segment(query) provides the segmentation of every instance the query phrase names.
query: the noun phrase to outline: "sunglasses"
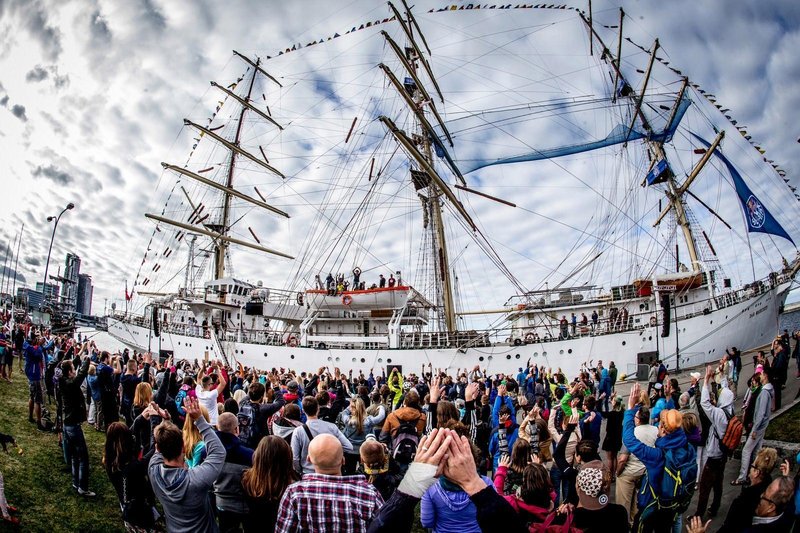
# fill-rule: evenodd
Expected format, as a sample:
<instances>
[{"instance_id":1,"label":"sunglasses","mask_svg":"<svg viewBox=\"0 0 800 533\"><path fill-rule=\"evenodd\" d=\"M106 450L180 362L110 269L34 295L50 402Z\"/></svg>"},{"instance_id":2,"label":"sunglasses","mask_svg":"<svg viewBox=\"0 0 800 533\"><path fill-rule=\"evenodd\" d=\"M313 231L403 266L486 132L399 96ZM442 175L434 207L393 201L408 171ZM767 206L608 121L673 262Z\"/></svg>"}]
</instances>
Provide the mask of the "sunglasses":
<instances>
[{"instance_id":1,"label":"sunglasses","mask_svg":"<svg viewBox=\"0 0 800 533\"><path fill-rule=\"evenodd\" d=\"M776 504L773 500L762 495L760 498L760 500L762 500L766 501L774 506L778 507L777 506Z\"/></svg>"}]
</instances>

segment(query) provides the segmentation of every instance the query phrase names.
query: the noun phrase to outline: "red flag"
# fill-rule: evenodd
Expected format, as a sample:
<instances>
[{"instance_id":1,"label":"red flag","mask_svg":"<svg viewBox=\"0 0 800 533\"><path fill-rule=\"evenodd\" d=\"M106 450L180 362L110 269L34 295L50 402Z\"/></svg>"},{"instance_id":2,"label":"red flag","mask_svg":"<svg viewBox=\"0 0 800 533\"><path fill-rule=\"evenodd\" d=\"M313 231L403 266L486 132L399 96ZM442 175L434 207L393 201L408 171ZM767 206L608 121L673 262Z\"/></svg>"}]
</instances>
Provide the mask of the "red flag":
<instances>
[{"instance_id":1,"label":"red flag","mask_svg":"<svg viewBox=\"0 0 800 533\"><path fill-rule=\"evenodd\" d=\"M125 297L126 301L130 301L131 300L133 296L133 292L132 291L129 295L128 291L127 280L126 282L125 293Z\"/></svg>"}]
</instances>

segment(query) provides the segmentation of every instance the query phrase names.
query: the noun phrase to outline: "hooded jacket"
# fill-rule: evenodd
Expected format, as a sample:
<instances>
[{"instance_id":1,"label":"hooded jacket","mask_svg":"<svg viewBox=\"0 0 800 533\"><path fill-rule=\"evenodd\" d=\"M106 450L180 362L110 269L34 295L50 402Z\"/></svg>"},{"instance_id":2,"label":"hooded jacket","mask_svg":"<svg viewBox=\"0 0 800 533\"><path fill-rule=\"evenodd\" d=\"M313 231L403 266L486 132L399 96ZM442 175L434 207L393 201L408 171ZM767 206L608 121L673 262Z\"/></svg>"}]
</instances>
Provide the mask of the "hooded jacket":
<instances>
[{"instance_id":1,"label":"hooded jacket","mask_svg":"<svg viewBox=\"0 0 800 533\"><path fill-rule=\"evenodd\" d=\"M501 428L497 427L492 430L489 442L489 453L492 457L494 470L497 470L501 454L499 432ZM510 456L513 450L514 445L518 437L518 432L519 426L510 418L508 424L504 429L506 434L507 446L507 452Z\"/></svg>"},{"instance_id":2,"label":"hooded jacket","mask_svg":"<svg viewBox=\"0 0 800 533\"><path fill-rule=\"evenodd\" d=\"M711 425L705 445L706 455L709 458L720 458L724 455L720 445L720 439L725 435L729 419L734 415L734 396L732 391L726 387L723 387L719 395L717 406L712 405L710 399L710 390L707 384L701 389L701 407L710 421Z\"/></svg>"},{"instance_id":3,"label":"hooded jacket","mask_svg":"<svg viewBox=\"0 0 800 533\"><path fill-rule=\"evenodd\" d=\"M760 432L765 431L769 423L774 393L774 386L770 383L768 383L762 387L756 399L755 408L753 415L753 426L752 431Z\"/></svg>"},{"instance_id":4,"label":"hooded jacket","mask_svg":"<svg viewBox=\"0 0 800 533\"><path fill-rule=\"evenodd\" d=\"M192 469L169 467L165 466L163 457L159 451L154 454L148 469L152 487L163 508L168 531L217 532L218 528L215 519L210 499L211 489L223 466L226 454L225 450L210 424L202 416L194 422L202 436L207 448L207 457L203 463Z\"/></svg>"},{"instance_id":5,"label":"hooded jacket","mask_svg":"<svg viewBox=\"0 0 800 533\"><path fill-rule=\"evenodd\" d=\"M433 529L435 533L480 533L481 529L478 524L476 507L467 493L462 490L449 490L440 482L436 482L428 489L423 496L420 509L420 520L423 527ZM492 481L485 477L481 477L488 486L493 486Z\"/></svg>"},{"instance_id":6,"label":"hooded jacket","mask_svg":"<svg viewBox=\"0 0 800 533\"><path fill-rule=\"evenodd\" d=\"M635 425L634 419L639 408L625 410L623 426L623 442L631 454L637 457L644 465L646 469L646 477L638 496L637 503L640 509L643 509L654 499L650 487L660 487L664 473L665 462L665 450L673 450L674 457L680 464L690 456L695 457L696 453L693 447L688 442L685 432L679 429L657 439L654 447L650 447L638 440L634 433Z\"/></svg>"}]
</instances>

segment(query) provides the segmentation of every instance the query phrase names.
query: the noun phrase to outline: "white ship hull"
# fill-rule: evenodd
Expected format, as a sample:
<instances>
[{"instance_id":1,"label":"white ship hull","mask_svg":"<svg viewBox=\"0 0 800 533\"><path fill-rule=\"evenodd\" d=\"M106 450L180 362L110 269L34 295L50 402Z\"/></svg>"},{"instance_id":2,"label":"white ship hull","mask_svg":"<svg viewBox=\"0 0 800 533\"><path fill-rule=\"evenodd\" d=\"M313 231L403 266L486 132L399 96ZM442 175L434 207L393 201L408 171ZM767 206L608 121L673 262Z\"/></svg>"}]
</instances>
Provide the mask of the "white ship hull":
<instances>
[{"instance_id":1,"label":"white ship hull","mask_svg":"<svg viewBox=\"0 0 800 533\"><path fill-rule=\"evenodd\" d=\"M171 351L177 360L203 360L206 354L212 359L222 359L222 350L229 361L264 370L283 367L309 372L321 366L337 367L343 370L365 371L392 366L402 367L406 371L414 371L427 364L452 372L459 368L471 368L478 363L490 373L514 373L530 359L531 364L553 368L560 368L569 376L575 375L583 364L592 360L614 361L621 374L635 374L641 361L640 354L658 353L670 368L675 368L676 346L680 354L680 369L720 360L727 347L735 346L744 351L769 343L777 332L779 313L792 282L788 281L747 299L708 313L679 319L677 328L673 317L669 337L661 337L661 326L644 325L639 329L518 345L502 343L459 350L455 348L349 349L318 349L295 346L252 343L220 339L221 347L215 339L163 331L160 338L154 337L148 328L115 318L108 318L108 333L123 343L137 350Z\"/></svg>"}]
</instances>

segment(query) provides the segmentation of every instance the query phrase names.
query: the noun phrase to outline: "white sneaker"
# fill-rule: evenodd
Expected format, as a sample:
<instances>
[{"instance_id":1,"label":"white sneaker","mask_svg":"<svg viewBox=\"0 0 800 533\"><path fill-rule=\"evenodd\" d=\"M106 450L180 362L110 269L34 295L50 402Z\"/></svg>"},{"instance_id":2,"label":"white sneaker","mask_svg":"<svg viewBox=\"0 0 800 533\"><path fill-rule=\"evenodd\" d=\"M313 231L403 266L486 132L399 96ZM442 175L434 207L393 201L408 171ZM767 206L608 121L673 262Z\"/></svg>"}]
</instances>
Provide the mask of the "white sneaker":
<instances>
[{"instance_id":1,"label":"white sneaker","mask_svg":"<svg viewBox=\"0 0 800 533\"><path fill-rule=\"evenodd\" d=\"M91 498L96 496L97 495L93 492L89 490L84 490L79 488L78 490L78 494L84 497Z\"/></svg>"}]
</instances>

